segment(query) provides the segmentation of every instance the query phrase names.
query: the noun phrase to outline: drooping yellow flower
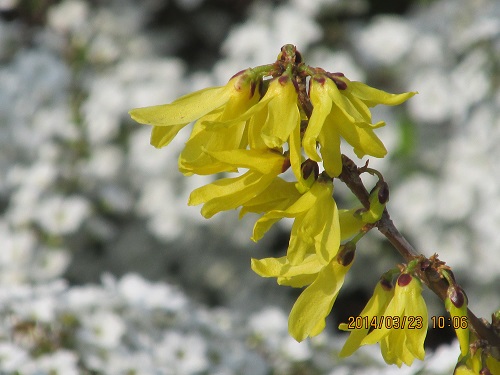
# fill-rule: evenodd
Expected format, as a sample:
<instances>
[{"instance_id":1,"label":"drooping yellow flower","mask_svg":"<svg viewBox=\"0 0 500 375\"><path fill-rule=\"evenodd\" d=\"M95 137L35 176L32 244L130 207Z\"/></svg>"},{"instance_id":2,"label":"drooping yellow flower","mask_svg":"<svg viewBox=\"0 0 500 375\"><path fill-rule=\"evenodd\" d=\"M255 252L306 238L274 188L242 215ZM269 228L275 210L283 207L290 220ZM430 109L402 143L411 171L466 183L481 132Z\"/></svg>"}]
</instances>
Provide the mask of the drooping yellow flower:
<instances>
[{"instance_id":1,"label":"drooping yellow flower","mask_svg":"<svg viewBox=\"0 0 500 375\"><path fill-rule=\"evenodd\" d=\"M486 352L483 348L478 348L473 351L469 351L465 357L461 356L458 363L453 375L474 375L491 374L493 375L500 374L500 361L496 360L491 354Z\"/></svg>"},{"instance_id":2,"label":"drooping yellow flower","mask_svg":"<svg viewBox=\"0 0 500 375\"><path fill-rule=\"evenodd\" d=\"M258 260L252 258L252 269L262 277L276 277L279 284L300 287L308 285L296 301L290 313L288 326L290 335L300 342L309 337L314 337L323 331L326 325L326 318L329 314L344 282L345 276L350 268L354 257L354 250L351 255L345 258L341 257L334 257L326 266L316 253L308 253L300 264L292 264L287 257L277 258L269 258Z\"/></svg>"},{"instance_id":3,"label":"drooping yellow flower","mask_svg":"<svg viewBox=\"0 0 500 375\"><path fill-rule=\"evenodd\" d=\"M179 170L185 175L193 175L191 174L206 175L224 172L234 172L236 168L228 164L220 162L208 153L236 149L244 149L246 145L245 128L247 124L243 121L236 123L230 127L224 128L220 127L216 128L208 128L203 125L203 120L220 118L221 114L217 112L207 115L196 121L190 136L179 156L178 162Z\"/></svg>"},{"instance_id":4,"label":"drooping yellow flower","mask_svg":"<svg viewBox=\"0 0 500 375\"><path fill-rule=\"evenodd\" d=\"M252 130L253 133L259 133L265 145L270 148L277 148L282 146L288 139L293 130L300 125L300 115L297 101L298 97L295 85L291 77L285 73L279 77L271 80L265 94L259 102L251 107L245 112L240 112L240 116L235 118L231 121L223 120L207 122L207 127L211 124L221 126L230 126L235 122L244 121L249 119L253 116L257 116L259 120L265 119L265 123L255 124L257 128ZM257 145L261 143L254 140Z\"/></svg>"},{"instance_id":5,"label":"drooping yellow flower","mask_svg":"<svg viewBox=\"0 0 500 375\"><path fill-rule=\"evenodd\" d=\"M151 144L159 148L168 145L175 136L184 126L213 112L219 114L216 118L210 117L211 120L227 121L244 112L254 104L259 98L257 87L258 82L255 81L250 69L235 76L224 86L207 88L184 96L169 104L158 105L149 107L132 109L129 113L134 120L143 124L152 125Z\"/></svg>"},{"instance_id":6,"label":"drooping yellow flower","mask_svg":"<svg viewBox=\"0 0 500 375\"><path fill-rule=\"evenodd\" d=\"M300 198L302 194L296 189L294 182L289 182L277 177L271 183L263 192L243 204L240 213L240 218L247 213L251 212L254 213L265 213L274 210L284 210Z\"/></svg>"},{"instance_id":7,"label":"drooping yellow flower","mask_svg":"<svg viewBox=\"0 0 500 375\"><path fill-rule=\"evenodd\" d=\"M340 357L346 357L352 355L362 344L363 339L368 335L370 328L385 324L382 320L386 309L394 294L394 289L390 282L382 278L377 284L375 288L372 296L367 303L365 307L359 315L363 323L367 322L368 324L362 324L361 328L359 326L352 330L348 330L348 324L344 323L339 325L339 329L346 331L350 331L350 334L339 354Z\"/></svg>"},{"instance_id":8,"label":"drooping yellow flower","mask_svg":"<svg viewBox=\"0 0 500 375\"><path fill-rule=\"evenodd\" d=\"M340 226L337 205L332 197L333 189L332 180L320 178L296 201L284 210L273 210L268 212L257 221L254 227L252 240L257 241L267 232L274 223L285 217L294 218L287 256L291 264L298 265L312 247L321 261L325 266L335 256L340 244Z\"/></svg>"},{"instance_id":9,"label":"drooping yellow flower","mask_svg":"<svg viewBox=\"0 0 500 375\"><path fill-rule=\"evenodd\" d=\"M421 294L422 288L420 281L416 278L406 273L402 273L399 277L395 287L394 294L383 314L385 321L380 329L378 327L371 332L361 341L361 345L370 344L380 342L381 349L384 360L389 364L396 364L399 368L404 363L410 366L415 358L423 360L425 353L423 344L426 336L428 325L428 316L426 304ZM395 326L395 320L397 320L397 326ZM387 319L391 320L390 325Z\"/></svg>"},{"instance_id":10,"label":"drooping yellow flower","mask_svg":"<svg viewBox=\"0 0 500 375\"><path fill-rule=\"evenodd\" d=\"M383 157L387 152L384 145L372 130L385 125L385 122L371 123L371 114L369 108L377 104L395 105L403 102L415 94L414 92L399 94L390 94L357 82L352 82L342 76L334 76L323 74L317 74L311 78L309 95L314 108L303 138L303 146L306 153L310 158L316 161L323 161L325 169L330 176L338 176L342 170L340 147L340 137L344 138L353 148L358 157L362 158L366 154L376 157ZM322 159L315 148L318 141L321 146Z\"/></svg>"},{"instance_id":11,"label":"drooping yellow flower","mask_svg":"<svg viewBox=\"0 0 500 375\"><path fill-rule=\"evenodd\" d=\"M281 154L272 150L248 150L239 149L230 151L208 152L210 156L224 163L233 167L249 168L249 170L241 176L234 178L224 178L196 189L192 192L189 198L188 204L193 205L204 204L202 208L201 212L204 217L209 218L219 212L237 208L258 195L268 188L273 181L283 170L284 166L287 166L287 158Z\"/></svg>"},{"instance_id":12,"label":"drooping yellow flower","mask_svg":"<svg viewBox=\"0 0 500 375\"><path fill-rule=\"evenodd\" d=\"M316 278L301 294L293 306L289 318L289 332L298 342L302 341L307 337L314 337L323 331L326 325L326 318L329 314L344 282L345 276L351 267L352 262L346 265L340 263L337 259L333 259L330 263L322 268L318 273Z\"/></svg>"},{"instance_id":13,"label":"drooping yellow flower","mask_svg":"<svg viewBox=\"0 0 500 375\"><path fill-rule=\"evenodd\" d=\"M301 162L300 149L300 113L298 105L298 94L292 77L285 73L279 77L270 80L269 85L265 94L260 101L232 120L225 119L213 120L209 120L204 122L207 128L214 127L232 127L234 124L248 121L247 131L249 147L257 149L266 148L281 148L287 141L289 145L290 158L292 163L292 168L297 178L299 178L299 171Z\"/></svg>"}]
</instances>

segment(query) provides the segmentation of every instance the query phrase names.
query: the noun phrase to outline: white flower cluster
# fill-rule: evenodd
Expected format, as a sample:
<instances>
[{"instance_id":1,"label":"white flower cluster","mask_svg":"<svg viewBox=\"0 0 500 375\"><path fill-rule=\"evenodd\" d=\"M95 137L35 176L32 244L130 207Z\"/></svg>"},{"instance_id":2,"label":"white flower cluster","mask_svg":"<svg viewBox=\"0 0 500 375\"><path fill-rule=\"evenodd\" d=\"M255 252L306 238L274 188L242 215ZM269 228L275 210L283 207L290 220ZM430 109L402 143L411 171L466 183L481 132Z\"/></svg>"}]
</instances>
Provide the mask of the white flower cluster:
<instances>
[{"instance_id":1,"label":"white flower cluster","mask_svg":"<svg viewBox=\"0 0 500 375\"><path fill-rule=\"evenodd\" d=\"M10 290L2 289L0 296L0 373L22 375L56 374L67 375L89 373L112 375L127 374L219 374L264 375L272 372L282 374L300 373L301 369L333 375L345 374L358 359L348 359L340 367L335 353L340 350L340 342L326 333L308 342L298 343L289 336L287 328L287 317L281 308L267 307L245 319L225 309L208 309L192 302L180 290L166 283L151 283L136 274L128 274L119 279L105 273L100 284L90 284L70 287L60 280L33 287L19 286ZM366 349L363 361L369 371L381 371L386 365L377 358L377 350ZM442 370L449 370L453 365L452 356L444 355L438 361ZM440 355L446 354L450 349L442 348ZM421 371L422 364L416 366Z\"/></svg>"},{"instance_id":2,"label":"white flower cluster","mask_svg":"<svg viewBox=\"0 0 500 375\"><path fill-rule=\"evenodd\" d=\"M207 224L196 208L186 206L187 192L207 182L205 177L180 178L175 161L186 137L177 137L168 147L158 151L149 145L150 128L135 124L126 116L129 108L165 103L193 90L224 83L235 71L273 61L282 44L295 43L311 65L345 73L350 79L383 81L389 91L419 90L421 94L410 101L404 127L394 115L381 136L391 153L398 151L402 160L372 161L387 177L392 188L391 213L423 252L437 252L453 267L463 268L477 285L487 285L496 278L500 264L491 249L499 248L500 192L498 158L500 94L494 77L499 76L500 6L496 1L439 0L404 17L380 16L367 23L342 23L344 33L334 33L325 14L362 15L368 8L363 0L289 0L273 5L266 1L240 1L249 4L244 21L230 21L203 0L149 1L115 0L92 4L82 0L64 0L48 7L42 16L21 1L0 1L0 373L25 375L64 374L267 374L322 373L331 375L381 373L387 369L377 350L363 348L361 356L338 364L335 353L341 345L328 334L300 346L288 337L285 311L290 309L288 299L249 271L249 255L260 257L273 240L248 250L251 228L248 220L236 221L236 215L221 215ZM199 64L209 72L193 72L188 61L165 54L179 46L196 46L196 35L188 35L192 28L177 29L152 22L173 10L181 17L206 24L226 39L214 41L223 56L214 66ZM449 373L459 352L456 345L442 348L425 365L429 374ZM488 317L491 297L481 289L476 302ZM186 296L207 303L227 305L231 310L204 307ZM164 282L148 282L145 278L166 280L183 285L184 293ZM421 141L410 148L401 127ZM408 374L422 371L424 363L406 370ZM338 39L343 48L332 48L330 41ZM411 167L402 162L414 159ZM354 365L362 358L363 368ZM123 277L109 276L107 270Z\"/></svg>"}]
</instances>

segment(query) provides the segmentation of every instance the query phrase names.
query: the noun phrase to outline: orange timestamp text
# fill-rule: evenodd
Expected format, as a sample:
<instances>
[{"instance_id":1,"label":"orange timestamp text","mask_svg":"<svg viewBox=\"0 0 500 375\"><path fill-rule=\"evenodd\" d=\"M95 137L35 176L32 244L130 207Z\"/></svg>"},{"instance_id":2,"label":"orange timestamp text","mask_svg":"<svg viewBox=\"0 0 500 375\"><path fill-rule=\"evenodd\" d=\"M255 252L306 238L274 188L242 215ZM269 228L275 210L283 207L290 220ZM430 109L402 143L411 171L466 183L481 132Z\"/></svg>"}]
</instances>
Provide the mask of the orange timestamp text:
<instances>
[{"instance_id":1,"label":"orange timestamp text","mask_svg":"<svg viewBox=\"0 0 500 375\"><path fill-rule=\"evenodd\" d=\"M375 316L371 317L367 316L352 316L348 317L347 327L349 330L362 329L383 329L381 328L390 329L422 329L424 326L424 318L421 316L382 316Z\"/></svg>"}]
</instances>

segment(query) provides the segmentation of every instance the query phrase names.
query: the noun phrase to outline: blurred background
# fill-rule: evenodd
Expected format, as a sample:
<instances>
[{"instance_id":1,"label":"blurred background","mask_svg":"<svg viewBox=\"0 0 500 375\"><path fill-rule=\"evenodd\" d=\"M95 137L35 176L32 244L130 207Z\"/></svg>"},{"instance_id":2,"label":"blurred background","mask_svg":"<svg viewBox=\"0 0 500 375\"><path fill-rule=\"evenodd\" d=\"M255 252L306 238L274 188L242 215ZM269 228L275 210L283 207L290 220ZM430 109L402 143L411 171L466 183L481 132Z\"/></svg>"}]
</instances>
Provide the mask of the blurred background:
<instances>
[{"instance_id":1,"label":"blurred background","mask_svg":"<svg viewBox=\"0 0 500 375\"><path fill-rule=\"evenodd\" d=\"M187 128L166 148L158 150L149 145L150 127L135 124L126 113L130 108L167 103L183 94L209 86L224 85L233 74L245 68L272 63L285 43L295 44L307 63L390 92L416 91L420 94L398 108L374 108L374 118L388 122L378 133L390 152L384 160L370 160L370 165L382 172L392 191L388 207L396 225L426 257L436 253L452 267L460 284L465 287L473 312L489 320L492 312L500 308L500 233L500 74L500 2L493 0L317 0L146 0L142 1L120 0L0 0L0 374L288 374L450 374L460 353L452 331L429 328L426 360L401 369L384 364L378 346L364 347L351 358L340 360L336 357L346 337L336 329L338 323L361 311L381 274L402 260L378 233L371 234L361 242L357 258L329 318L326 331L317 338L298 344L287 335L287 316L299 291L277 286L274 280L262 279L250 271L250 259L284 254L288 243L290 222L279 223L257 244L250 240L255 216L238 220L237 212L220 213L210 220L202 219L198 207L187 207L189 191L210 181L210 177L183 177L177 170L177 157L189 133ZM446 314L435 295L425 293L430 316ZM336 192L339 205L348 207L353 198L339 186Z\"/></svg>"}]
</instances>

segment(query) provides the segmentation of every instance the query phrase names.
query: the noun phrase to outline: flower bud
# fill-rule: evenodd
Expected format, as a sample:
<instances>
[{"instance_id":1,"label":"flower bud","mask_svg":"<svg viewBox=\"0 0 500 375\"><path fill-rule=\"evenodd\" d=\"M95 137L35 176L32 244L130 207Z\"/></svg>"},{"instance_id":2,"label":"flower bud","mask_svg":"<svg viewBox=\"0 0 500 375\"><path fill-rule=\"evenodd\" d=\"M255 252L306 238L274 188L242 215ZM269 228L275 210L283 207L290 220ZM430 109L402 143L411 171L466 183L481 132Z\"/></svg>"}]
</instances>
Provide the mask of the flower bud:
<instances>
[{"instance_id":1,"label":"flower bud","mask_svg":"<svg viewBox=\"0 0 500 375\"><path fill-rule=\"evenodd\" d=\"M369 198L370 206L368 210L361 215L362 220L367 223L374 223L378 221L382 216L385 206L389 199L389 191L387 183L383 181L379 181L377 185L372 191Z\"/></svg>"},{"instance_id":2,"label":"flower bud","mask_svg":"<svg viewBox=\"0 0 500 375\"><path fill-rule=\"evenodd\" d=\"M457 284L451 284L448 288L447 293L447 297L445 301L445 306L451 317L455 321L461 324L453 324L459 343L462 356L465 356L469 351L469 339L468 321L467 298L463 290Z\"/></svg>"},{"instance_id":3,"label":"flower bud","mask_svg":"<svg viewBox=\"0 0 500 375\"><path fill-rule=\"evenodd\" d=\"M306 192L318 178L319 174L319 167L317 163L310 159L308 159L301 164L301 179L296 183L296 187L299 192L302 193Z\"/></svg>"},{"instance_id":4,"label":"flower bud","mask_svg":"<svg viewBox=\"0 0 500 375\"><path fill-rule=\"evenodd\" d=\"M399 276L397 282L400 287L404 287L408 285L412 280L413 278L410 274L404 273Z\"/></svg>"}]
</instances>

